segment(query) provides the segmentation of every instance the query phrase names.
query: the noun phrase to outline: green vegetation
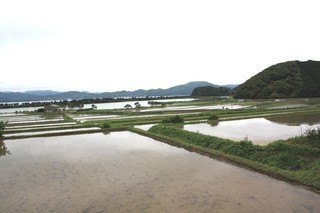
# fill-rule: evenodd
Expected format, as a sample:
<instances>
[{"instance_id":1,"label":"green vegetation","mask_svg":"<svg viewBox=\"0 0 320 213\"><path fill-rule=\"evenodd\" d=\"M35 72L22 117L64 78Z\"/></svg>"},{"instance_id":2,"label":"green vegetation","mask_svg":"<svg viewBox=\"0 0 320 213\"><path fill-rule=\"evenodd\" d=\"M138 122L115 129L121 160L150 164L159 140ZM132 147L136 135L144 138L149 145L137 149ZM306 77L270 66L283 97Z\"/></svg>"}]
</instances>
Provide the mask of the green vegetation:
<instances>
[{"instance_id":1,"label":"green vegetation","mask_svg":"<svg viewBox=\"0 0 320 213\"><path fill-rule=\"evenodd\" d=\"M7 123L7 122L0 121L0 137L2 137L4 132L5 127Z\"/></svg>"},{"instance_id":2,"label":"green vegetation","mask_svg":"<svg viewBox=\"0 0 320 213\"><path fill-rule=\"evenodd\" d=\"M287 62L281 63L272 66L264 70L251 78L237 88L234 97L237 98L251 98L255 99L268 98L295 98L320 97L320 62L316 61L309 61L305 62L295 61L291 61Z\"/></svg>"},{"instance_id":3,"label":"green vegetation","mask_svg":"<svg viewBox=\"0 0 320 213\"><path fill-rule=\"evenodd\" d=\"M178 115L174 115L176 116L169 117L162 120L162 123L174 123L172 124L177 123L184 123L184 119L180 116Z\"/></svg>"},{"instance_id":4,"label":"green vegetation","mask_svg":"<svg viewBox=\"0 0 320 213\"><path fill-rule=\"evenodd\" d=\"M303 135L303 136L290 139L288 141L293 144L304 145L306 146L320 149L320 127L316 127L318 128L311 128L305 131Z\"/></svg>"},{"instance_id":5,"label":"green vegetation","mask_svg":"<svg viewBox=\"0 0 320 213\"><path fill-rule=\"evenodd\" d=\"M217 115L216 114L212 114L208 117L208 121L214 121L219 119Z\"/></svg>"},{"instance_id":6,"label":"green vegetation","mask_svg":"<svg viewBox=\"0 0 320 213\"><path fill-rule=\"evenodd\" d=\"M286 141L277 141L265 146L254 145L249 140L245 139L240 142L236 142L226 139L190 132L169 126L158 125L151 128L149 131L154 134L161 136L163 136L169 140L173 140L177 145L202 152L208 153L213 156L226 158L232 161L255 169L269 174L278 175L292 181L296 181L320 190L320 149L309 146L307 144L303 145L293 144Z\"/></svg>"},{"instance_id":7,"label":"green vegetation","mask_svg":"<svg viewBox=\"0 0 320 213\"><path fill-rule=\"evenodd\" d=\"M7 123L7 122L0 121L0 157L3 156L7 155L8 153L10 156L10 153L6 146L5 147L5 143L4 143L2 138L5 127Z\"/></svg>"},{"instance_id":8,"label":"green vegetation","mask_svg":"<svg viewBox=\"0 0 320 213\"><path fill-rule=\"evenodd\" d=\"M66 122L72 122L75 120L68 115L69 114L64 113L63 112L63 117Z\"/></svg>"},{"instance_id":9,"label":"green vegetation","mask_svg":"<svg viewBox=\"0 0 320 213\"><path fill-rule=\"evenodd\" d=\"M108 129L112 127L111 126L110 123L106 122L104 122L100 124L100 128L104 129Z\"/></svg>"},{"instance_id":10,"label":"green vegetation","mask_svg":"<svg viewBox=\"0 0 320 213\"><path fill-rule=\"evenodd\" d=\"M208 123L213 126L216 126L219 122L219 117L215 114L211 114L208 118Z\"/></svg>"},{"instance_id":11,"label":"green vegetation","mask_svg":"<svg viewBox=\"0 0 320 213\"><path fill-rule=\"evenodd\" d=\"M193 90L191 94L192 97L198 97L215 96L227 96L231 95L232 90L228 88L222 87L204 86L202 87L198 87Z\"/></svg>"}]
</instances>

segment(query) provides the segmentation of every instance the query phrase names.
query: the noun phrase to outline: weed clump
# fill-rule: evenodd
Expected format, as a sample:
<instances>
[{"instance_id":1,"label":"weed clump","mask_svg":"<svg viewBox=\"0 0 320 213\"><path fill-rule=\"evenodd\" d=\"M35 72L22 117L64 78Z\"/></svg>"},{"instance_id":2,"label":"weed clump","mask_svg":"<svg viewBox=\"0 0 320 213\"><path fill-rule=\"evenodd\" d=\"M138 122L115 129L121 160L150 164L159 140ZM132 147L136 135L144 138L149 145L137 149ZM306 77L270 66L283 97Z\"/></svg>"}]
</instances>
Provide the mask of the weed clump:
<instances>
[{"instance_id":1,"label":"weed clump","mask_svg":"<svg viewBox=\"0 0 320 213\"><path fill-rule=\"evenodd\" d=\"M111 128L111 126L108 122L104 122L100 124L100 128L105 129Z\"/></svg>"}]
</instances>

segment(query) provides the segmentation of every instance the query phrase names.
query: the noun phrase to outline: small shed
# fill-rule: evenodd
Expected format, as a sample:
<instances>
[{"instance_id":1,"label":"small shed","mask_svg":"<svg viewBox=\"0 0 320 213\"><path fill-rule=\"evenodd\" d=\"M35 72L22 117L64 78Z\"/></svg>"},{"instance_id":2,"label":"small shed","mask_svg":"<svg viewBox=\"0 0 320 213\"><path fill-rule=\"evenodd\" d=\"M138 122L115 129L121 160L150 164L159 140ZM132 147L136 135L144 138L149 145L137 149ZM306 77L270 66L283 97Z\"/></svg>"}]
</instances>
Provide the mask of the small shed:
<instances>
[{"instance_id":1,"label":"small shed","mask_svg":"<svg viewBox=\"0 0 320 213\"><path fill-rule=\"evenodd\" d=\"M64 108L60 106L55 104L50 104L52 105L44 106L44 112L61 112L65 109Z\"/></svg>"}]
</instances>

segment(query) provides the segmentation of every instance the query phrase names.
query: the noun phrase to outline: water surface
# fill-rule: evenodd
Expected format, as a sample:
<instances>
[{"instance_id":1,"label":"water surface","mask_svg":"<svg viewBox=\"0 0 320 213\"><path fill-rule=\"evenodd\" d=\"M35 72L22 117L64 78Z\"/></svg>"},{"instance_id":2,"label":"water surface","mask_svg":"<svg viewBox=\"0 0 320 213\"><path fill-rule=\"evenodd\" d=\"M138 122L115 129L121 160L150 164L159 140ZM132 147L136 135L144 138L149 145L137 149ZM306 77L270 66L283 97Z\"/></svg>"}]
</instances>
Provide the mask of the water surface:
<instances>
[{"instance_id":1,"label":"water surface","mask_svg":"<svg viewBox=\"0 0 320 213\"><path fill-rule=\"evenodd\" d=\"M320 114L304 114L302 115L290 115L274 116L266 118L267 120L281 124L283 124L295 126L299 126L303 124L313 125L320 124Z\"/></svg>"},{"instance_id":2,"label":"water surface","mask_svg":"<svg viewBox=\"0 0 320 213\"><path fill-rule=\"evenodd\" d=\"M263 175L178 148L129 132L114 132L105 135L101 133L93 134L12 140L4 141L11 154L0 157L0 212L317 212L320 208L320 195L302 188Z\"/></svg>"},{"instance_id":3,"label":"water surface","mask_svg":"<svg viewBox=\"0 0 320 213\"><path fill-rule=\"evenodd\" d=\"M212 126L206 123L194 124L190 124L184 125L184 129L190 131L206 134L238 141L242 140L246 137L254 143L263 145L267 144L276 140L285 139L301 135L308 129L320 126L320 121L316 124L312 125L306 124L300 124L295 126L286 124L273 122L268 120L264 118L252 118L254 119L249 119L226 121L220 121L217 126Z\"/></svg>"},{"instance_id":4,"label":"water surface","mask_svg":"<svg viewBox=\"0 0 320 213\"><path fill-rule=\"evenodd\" d=\"M199 106L195 106L191 105L187 106L171 106L159 108L143 109L139 111L143 112L147 112L164 111L178 111L197 110L216 110L218 109L223 110L227 110L251 108L256 108L253 106L245 106L239 105L230 104L226 105L217 105Z\"/></svg>"},{"instance_id":5,"label":"water surface","mask_svg":"<svg viewBox=\"0 0 320 213\"><path fill-rule=\"evenodd\" d=\"M5 137L20 136L29 136L42 135L54 133L65 133L69 132L69 133L81 131L97 130L101 130L100 129L99 127L83 127L79 128L72 128L68 129L52 130L45 130L25 132L13 133L5 133L4 135ZM36 128L39 129L43 129L41 128ZM64 125L63 127L65 127ZM45 127L44 129L46 129Z\"/></svg>"},{"instance_id":6,"label":"water surface","mask_svg":"<svg viewBox=\"0 0 320 213\"><path fill-rule=\"evenodd\" d=\"M135 103L139 102L140 106L143 107L148 107L152 106L148 103L149 101L166 103L167 102L182 102L196 100L192 98L185 98L183 99L169 99L153 100L135 101L116 102L104 103L95 103L93 104L97 106L97 109L124 109L124 106L128 104L132 106L132 108L135 108ZM92 104L86 104L85 103L84 108L91 108Z\"/></svg>"}]
</instances>

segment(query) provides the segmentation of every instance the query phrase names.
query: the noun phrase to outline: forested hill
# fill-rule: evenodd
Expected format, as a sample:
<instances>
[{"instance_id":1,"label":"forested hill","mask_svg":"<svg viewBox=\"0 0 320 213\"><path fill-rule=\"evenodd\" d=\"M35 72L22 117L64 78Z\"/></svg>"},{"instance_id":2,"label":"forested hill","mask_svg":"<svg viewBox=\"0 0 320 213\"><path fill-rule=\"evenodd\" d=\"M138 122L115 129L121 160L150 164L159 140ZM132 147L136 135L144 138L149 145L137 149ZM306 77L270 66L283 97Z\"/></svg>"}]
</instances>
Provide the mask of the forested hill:
<instances>
[{"instance_id":1,"label":"forested hill","mask_svg":"<svg viewBox=\"0 0 320 213\"><path fill-rule=\"evenodd\" d=\"M236 91L234 95L235 98L250 98L254 99L263 98L299 98L316 97L320 97L320 61L312 61L310 60L305 62L295 61L290 61L274 65L264 70L251 78L241 85L235 89Z\"/></svg>"},{"instance_id":2,"label":"forested hill","mask_svg":"<svg viewBox=\"0 0 320 213\"><path fill-rule=\"evenodd\" d=\"M204 86L202 87L198 87L193 90L191 96L194 97L212 96L227 96L231 95L231 93L232 89L224 87L218 87L208 86Z\"/></svg>"}]
</instances>

